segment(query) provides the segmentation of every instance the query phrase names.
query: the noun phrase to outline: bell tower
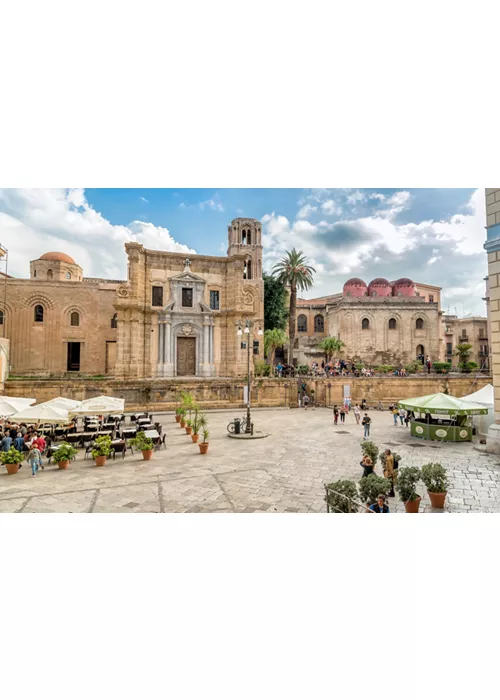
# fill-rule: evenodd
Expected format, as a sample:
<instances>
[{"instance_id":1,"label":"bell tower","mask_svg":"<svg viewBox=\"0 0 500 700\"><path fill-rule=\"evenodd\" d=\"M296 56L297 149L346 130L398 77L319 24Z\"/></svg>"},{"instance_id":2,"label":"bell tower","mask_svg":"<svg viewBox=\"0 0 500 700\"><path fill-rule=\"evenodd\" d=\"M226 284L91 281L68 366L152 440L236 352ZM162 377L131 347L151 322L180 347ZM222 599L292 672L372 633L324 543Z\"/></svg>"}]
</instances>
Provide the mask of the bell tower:
<instances>
[{"instance_id":1,"label":"bell tower","mask_svg":"<svg viewBox=\"0 0 500 700\"><path fill-rule=\"evenodd\" d=\"M228 228L228 257L235 255L245 255L245 262L243 272L243 276L245 280L258 280L262 279L262 226L260 221L255 219L237 218L232 221Z\"/></svg>"}]
</instances>

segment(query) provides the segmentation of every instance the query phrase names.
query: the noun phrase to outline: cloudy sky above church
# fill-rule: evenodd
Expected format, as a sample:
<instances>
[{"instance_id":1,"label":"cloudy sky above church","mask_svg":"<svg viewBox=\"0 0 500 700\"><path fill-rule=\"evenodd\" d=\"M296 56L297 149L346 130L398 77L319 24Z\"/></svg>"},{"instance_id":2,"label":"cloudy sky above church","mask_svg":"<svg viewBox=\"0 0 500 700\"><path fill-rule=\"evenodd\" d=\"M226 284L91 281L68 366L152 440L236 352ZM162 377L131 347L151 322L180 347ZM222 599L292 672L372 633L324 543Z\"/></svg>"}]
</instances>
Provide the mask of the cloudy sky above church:
<instances>
[{"instance_id":1,"label":"cloudy sky above church","mask_svg":"<svg viewBox=\"0 0 500 700\"><path fill-rule=\"evenodd\" d=\"M9 273L21 277L29 277L29 261L51 250L69 253L83 268L85 276L125 279L126 275L126 258L123 245L128 239L138 241L147 248L199 254L224 255L227 248L227 225L234 218L244 216L259 219L263 222L264 269L270 270L285 252L293 247L303 250L317 271L315 286L306 296L311 297L338 292L349 277L361 277L368 282L377 276L392 280L403 276L443 287L443 309L451 313L485 315L483 276L487 275L487 261L483 245L485 238L485 209L483 189L103 189L0 189L0 243L9 249Z\"/></svg>"}]
</instances>

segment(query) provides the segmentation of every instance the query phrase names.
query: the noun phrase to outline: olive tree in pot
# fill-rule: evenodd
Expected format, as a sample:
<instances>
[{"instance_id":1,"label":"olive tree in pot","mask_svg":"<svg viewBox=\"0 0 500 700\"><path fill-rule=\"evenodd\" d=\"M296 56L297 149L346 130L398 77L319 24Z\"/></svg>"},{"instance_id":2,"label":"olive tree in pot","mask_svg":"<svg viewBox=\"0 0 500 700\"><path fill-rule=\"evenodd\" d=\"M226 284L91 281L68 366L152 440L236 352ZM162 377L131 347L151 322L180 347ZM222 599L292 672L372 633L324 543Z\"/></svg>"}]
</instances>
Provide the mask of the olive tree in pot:
<instances>
[{"instance_id":1,"label":"olive tree in pot","mask_svg":"<svg viewBox=\"0 0 500 700\"><path fill-rule=\"evenodd\" d=\"M97 438L91 453L95 461L95 465L99 467L104 466L106 462L106 458L110 456L112 449L112 441L110 436L103 435Z\"/></svg>"},{"instance_id":2,"label":"olive tree in pot","mask_svg":"<svg viewBox=\"0 0 500 700\"><path fill-rule=\"evenodd\" d=\"M339 480L326 485L325 486L326 493L325 498L329 512L339 513L354 513L358 512L357 499L358 501L358 493L355 481L345 480Z\"/></svg>"},{"instance_id":3,"label":"olive tree in pot","mask_svg":"<svg viewBox=\"0 0 500 700\"><path fill-rule=\"evenodd\" d=\"M363 440L361 443L361 447L363 456L367 455L370 457L374 465L376 464L378 455L379 453L379 449L377 445L373 442L369 440Z\"/></svg>"},{"instance_id":4,"label":"olive tree in pot","mask_svg":"<svg viewBox=\"0 0 500 700\"><path fill-rule=\"evenodd\" d=\"M208 450L209 445L208 440L210 434L206 426L206 424L202 431L203 439L202 443L198 443L199 448L201 454L206 454Z\"/></svg>"},{"instance_id":5,"label":"olive tree in pot","mask_svg":"<svg viewBox=\"0 0 500 700\"><path fill-rule=\"evenodd\" d=\"M421 475L421 470L417 467L402 467L399 471L396 487L400 497L400 500L404 503L405 509L407 513L418 513L421 498L416 491L416 485L420 479Z\"/></svg>"},{"instance_id":6,"label":"olive tree in pot","mask_svg":"<svg viewBox=\"0 0 500 700\"><path fill-rule=\"evenodd\" d=\"M439 463L429 463L421 466L421 477L427 489L431 504L433 508L444 508L448 485L448 477L446 469Z\"/></svg>"},{"instance_id":7,"label":"olive tree in pot","mask_svg":"<svg viewBox=\"0 0 500 700\"><path fill-rule=\"evenodd\" d=\"M154 443L152 439L146 437L144 431L138 431L137 436L129 441L131 446L141 451L143 455L143 459L146 461L151 460L153 453Z\"/></svg>"},{"instance_id":8,"label":"olive tree in pot","mask_svg":"<svg viewBox=\"0 0 500 700\"><path fill-rule=\"evenodd\" d=\"M361 499L368 507L376 502L379 494L388 495L391 489L391 483L388 479L378 476L375 474L371 474L368 476L362 478L359 482L359 490Z\"/></svg>"},{"instance_id":9,"label":"olive tree in pot","mask_svg":"<svg viewBox=\"0 0 500 700\"><path fill-rule=\"evenodd\" d=\"M18 472L18 471L23 459L22 453L17 450L12 446L8 451L0 453L1 463L6 467L8 475L12 475Z\"/></svg>"},{"instance_id":10,"label":"olive tree in pot","mask_svg":"<svg viewBox=\"0 0 500 700\"><path fill-rule=\"evenodd\" d=\"M53 454L52 458L57 465L59 469L67 469L71 460L75 457L78 451L68 443L62 443L56 450Z\"/></svg>"}]
</instances>

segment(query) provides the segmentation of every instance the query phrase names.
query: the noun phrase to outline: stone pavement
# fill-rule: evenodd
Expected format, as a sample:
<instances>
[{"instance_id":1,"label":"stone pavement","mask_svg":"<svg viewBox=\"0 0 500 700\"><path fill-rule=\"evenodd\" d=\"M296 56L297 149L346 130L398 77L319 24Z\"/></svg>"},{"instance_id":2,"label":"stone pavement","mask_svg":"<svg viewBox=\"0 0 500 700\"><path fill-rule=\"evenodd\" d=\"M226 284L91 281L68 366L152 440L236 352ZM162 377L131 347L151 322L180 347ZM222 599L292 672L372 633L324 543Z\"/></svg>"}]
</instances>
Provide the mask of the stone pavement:
<instances>
[{"instance_id":1,"label":"stone pavement","mask_svg":"<svg viewBox=\"0 0 500 700\"><path fill-rule=\"evenodd\" d=\"M323 483L342 478L360 479L362 429L350 414L343 425L333 428L332 410L322 408L314 410L254 410L253 417L257 428L270 432L269 438L244 442L227 438L226 427L236 412L208 412L211 435L209 453L204 457L170 414L159 417L166 431L168 448L154 453L152 461L144 462L140 453L109 461L104 468L96 468L92 459L83 460L82 452L66 471L49 464L33 479L26 461L18 474L11 476L0 466L0 512L245 512L325 512ZM401 466L420 466L429 461L439 461L449 470L451 483L446 508L448 512L500 512L500 458L475 451L471 444L434 443L410 438L409 430L401 426L394 427L392 416L387 412L372 411L372 438L381 448L390 447L402 456ZM423 512L432 512L424 486L420 483L418 491L424 497L421 506ZM402 504L391 498L391 511L404 511Z\"/></svg>"}]
</instances>

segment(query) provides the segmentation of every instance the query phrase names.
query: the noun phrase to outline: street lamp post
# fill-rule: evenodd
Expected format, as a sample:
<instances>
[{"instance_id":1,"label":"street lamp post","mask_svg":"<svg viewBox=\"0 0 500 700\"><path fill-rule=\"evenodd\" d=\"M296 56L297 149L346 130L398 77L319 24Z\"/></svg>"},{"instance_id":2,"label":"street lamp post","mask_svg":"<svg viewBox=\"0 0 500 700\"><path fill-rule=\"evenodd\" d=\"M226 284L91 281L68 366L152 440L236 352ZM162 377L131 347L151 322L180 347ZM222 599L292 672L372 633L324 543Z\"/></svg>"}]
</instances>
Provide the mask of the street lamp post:
<instances>
[{"instance_id":1,"label":"street lamp post","mask_svg":"<svg viewBox=\"0 0 500 700\"><path fill-rule=\"evenodd\" d=\"M251 381L250 358L250 339L253 338L253 332L254 322L250 319L245 319L247 320L237 322L238 329L236 334L240 337L245 335L247 340L246 345L247 343L247 413L245 433L249 434L252 432L251 417ZM263 336L263 329L259 326L257 333L258 336ZM253 342L252 344L252 350L253 348Z\"/></svg>"}]
</instances>

